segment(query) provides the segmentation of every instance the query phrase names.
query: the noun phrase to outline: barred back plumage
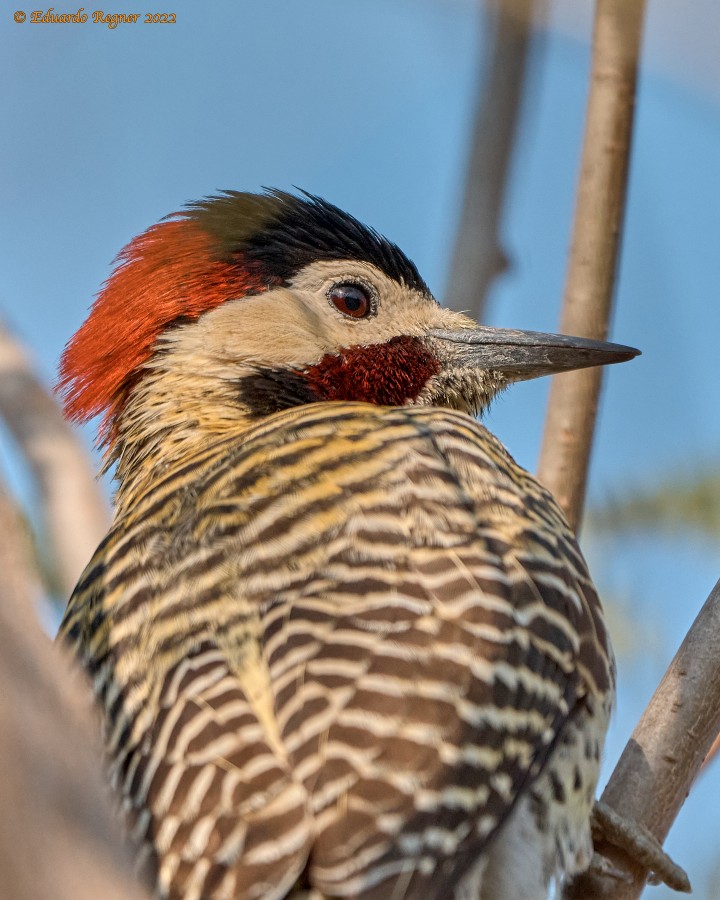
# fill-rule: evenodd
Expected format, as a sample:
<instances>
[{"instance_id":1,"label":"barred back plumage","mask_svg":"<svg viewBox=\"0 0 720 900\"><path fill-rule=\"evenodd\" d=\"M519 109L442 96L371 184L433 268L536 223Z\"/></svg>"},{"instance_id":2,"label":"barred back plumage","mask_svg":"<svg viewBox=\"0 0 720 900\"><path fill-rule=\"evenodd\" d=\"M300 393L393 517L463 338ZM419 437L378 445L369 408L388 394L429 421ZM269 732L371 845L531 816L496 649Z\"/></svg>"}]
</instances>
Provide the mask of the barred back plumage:
<instances>
[{"instance_id":1,"label":"barred back plumage","mask_svg":"<svg viewBox=\"0 0 720 900\"><path fill-rule=\"evenodd\" d=\"M324 201L272 192L262 197L228 192L153 228L132 242L63 358L61 380L69 415L82 420L104 411L102 438L119 482L115 520L71 597L60 632L91 676L103 712L109 768L146 875L162 900L233 900L352 897L368 900L542 900L551 881L587 867L591 852L589 819L614 687L613 661L598 599L572 532L552 498L473 417L514 380L632 358L636 350L600 342L484 327L437 305L414 266L397 247Z\"/></svg>"},{"instance_id":2,"label":"barred back plumage","mask_svg":"<svg viewBox=\"0 0 720 900\"><path fill-rule=\"evenodd\" d=\"M237 438L220 441L167 474L116 524L78 585L62 629L90 670L105 707L113 778L132 822L132 831L171 897L282 897L304 880L329 896L389 897L388 878L402 879L405 896L449 896L512 810L519 788L540 773L560 734L589 714L602 726L579 761L588 812L595 780L613 667L597 600L575 541L554 502L485 429L460 413L435 409L386 409L363 404L317 404L277 414ZM563 799L573 794L577 772L555 775L554 792ZM578 835L558 834L569 858Z\"/></svg>"}]
</instances>

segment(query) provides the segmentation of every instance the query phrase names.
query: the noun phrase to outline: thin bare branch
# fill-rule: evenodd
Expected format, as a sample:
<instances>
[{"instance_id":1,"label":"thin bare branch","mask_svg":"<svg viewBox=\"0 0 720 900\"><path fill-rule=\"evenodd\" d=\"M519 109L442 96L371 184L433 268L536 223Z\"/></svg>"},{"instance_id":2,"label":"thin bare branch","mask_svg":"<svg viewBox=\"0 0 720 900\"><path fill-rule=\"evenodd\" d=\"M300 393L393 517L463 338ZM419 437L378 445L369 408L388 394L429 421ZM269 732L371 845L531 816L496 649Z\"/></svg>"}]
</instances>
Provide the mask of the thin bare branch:
<instances>
[{"instance_id":1,"label":"thin bare branch","mask_svg":"<svg viewBox=\"0 0 720 900\"><path fill-rule=\"evenodd\" d=\"M632 132L637 67L645 0L597 0L594 26L591 81L572 242L560 332L604 340L609 328L625 202ZM577 529L582 516L587 475L602 376L600 367L554 377L538 471L539 479L555 494L573 527Z\"/></svg>"},{"instance_id":2,"label":"thin bare branch","mask_svg":"<svg viewBox=\"0 0 720 900\"><path fill-rule=\"evenodd\" d=\"M546 0L486 0L482 26L489 59L483 63L462 207L446 294L446 304L452 309L465 310L479 320L483 316L488 292L493 280L509 266L500 240L500 223L509 177L510 168L524 90L531 38L546 8Z\"/></svg>"},{"instance_id":3,"label":"thin bare branch","mask_svg":"<svg viewBox=\"0 0 720 900\"><path fill-rule=\"evenodd\" d=\"M34 373L26 352L16 340L0 324L0 413L7 423L35 477L40 495L39 507L44 517L45 538L64 593L68 595L108 527L109 514L106 502L94 477L88 456L75 434L64 420L58 405Z\"/></svg>"},{"instance_id":4,"label":"thin bare branch","mask_svg":"<svg viewBox=\"0 0 720 900\"><path fill-rule=\"evenodd\" d=\"M662 843L678 813L720 728L720 580L697 617L631 737L602 796L602 801L625 818L642 824ZM632 874L632 883L624 884L606 876L588 875L576 880L569 896L589 900L635 900L640 896L648 873L616 847L600 843L597 849L617 866Z\"/></svg>"},{"instance_id":5,"label":"thin bare branch","mask_svg":"<svg viewBox=\"0 0 720 900\"><path fill-rule=\"evenodd\" d=\"M99 729L91 716L91 690L59 648L52 644L40 628L32 612L32 601L39 593L29 539L22 517L0 484L0 770L0 895L17 900L142 900L145 895L131 878L131 863L118 826L110 812L112 804L100 770Z\"/></svg>"}]
</instances>

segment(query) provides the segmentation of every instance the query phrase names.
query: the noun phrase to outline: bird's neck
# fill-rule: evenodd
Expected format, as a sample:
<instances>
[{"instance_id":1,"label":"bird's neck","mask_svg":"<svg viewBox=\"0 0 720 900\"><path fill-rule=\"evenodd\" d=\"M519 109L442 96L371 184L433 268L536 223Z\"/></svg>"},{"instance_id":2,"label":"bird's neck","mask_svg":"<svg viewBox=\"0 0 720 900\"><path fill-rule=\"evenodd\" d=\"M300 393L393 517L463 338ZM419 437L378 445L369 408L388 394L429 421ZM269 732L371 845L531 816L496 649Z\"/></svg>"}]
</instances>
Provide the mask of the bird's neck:
<instances>
[{"instance_id":1,"label":"bird's neck","mask_svg":"<svg viewBox=\"0 0 720 900\"><path fill-rule=\"evenodd\" d=\"M121 514L131 508L138 499L162 480L169 471L179 464L192 465L194 460L204 457L212 446L242 435L253 420L249 411L239 400L233 384L222 373L198 365L176 375L161 366L146 373L138 385L132 390L118 421L116 433L108 460L108 466L117 461L116 478L118 486L115 499L116 513Z\"/></svg>"}]
</instances>

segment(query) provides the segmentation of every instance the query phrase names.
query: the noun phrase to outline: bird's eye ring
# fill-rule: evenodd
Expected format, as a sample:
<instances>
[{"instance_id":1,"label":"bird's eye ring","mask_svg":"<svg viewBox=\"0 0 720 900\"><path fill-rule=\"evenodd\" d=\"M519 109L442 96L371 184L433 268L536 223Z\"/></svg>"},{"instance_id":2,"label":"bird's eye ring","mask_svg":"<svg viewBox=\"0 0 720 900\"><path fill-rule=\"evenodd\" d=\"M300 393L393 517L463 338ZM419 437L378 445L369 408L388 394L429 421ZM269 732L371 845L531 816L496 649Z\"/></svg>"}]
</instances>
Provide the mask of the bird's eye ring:
<instances>
[{"instance_id":1,"label":"bird's eye ring","mask_svg":"<svg viewBox=\"0 0 720 900\"><path fill-rule=\"evenodd\" d=\"M341 282L335 284L328 290L327 295L329 303L346 317L357 319L367 318L374 313L376 308L375 299L372 291L364 285L354 282Z\"/></svg>"}]
</instances>

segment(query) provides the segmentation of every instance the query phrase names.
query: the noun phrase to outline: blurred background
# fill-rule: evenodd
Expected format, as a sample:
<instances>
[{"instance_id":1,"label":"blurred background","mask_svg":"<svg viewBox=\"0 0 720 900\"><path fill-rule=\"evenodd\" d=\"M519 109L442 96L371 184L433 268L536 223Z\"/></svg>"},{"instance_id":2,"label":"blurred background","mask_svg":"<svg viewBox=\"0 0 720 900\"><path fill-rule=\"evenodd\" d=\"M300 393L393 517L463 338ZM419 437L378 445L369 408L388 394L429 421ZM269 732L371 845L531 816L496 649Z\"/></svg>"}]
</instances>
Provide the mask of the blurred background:
<instances>
[{"instance_id":1,"label":"blurred background","mask_svg":"<svg viewBox=\"0 0 720 900\"><path fill-rule=\"evenodd\" d=\"M42 380L51 384L63 346L82 321L116 254L131 237L185 203L223 188L300 187L329 199L394 240L412 257L440 301L450 292L456 307L477 311L482 296L459 296L451 276L477 113L489 80L492 17L478 0L267 0L260 3L174 1L161 9L115 4L112 12L175 12L176 24L37 24L13 21L16 0L0 14L0 203L0 315L30 351ZM609 611L619 666L619 700L606 751L605 779L682 638L720 574L720 437L718 350L720 330L720 8L714 0L648 0L625 228L612 338L642 349L643 357L607 372L593 461L582 545ZM500 240L508 268L490 283L482 318L491 324L546 331L557 329L567 255L587 93L592 15L591 0L537 1L502 199ZM699 779L668 838L667 849L687 868L698 898L720 898L720 758ZM541 381L518 386L497 401L486 422L527 469L536 467L549 384ZM11 437L0 434L0 473L33 522L37 517L37 490ZM646 897L669 898L665 888L647 888ZM87 428L82 438L90 449L95 430Z\"/></svg>"}]
</instances>

